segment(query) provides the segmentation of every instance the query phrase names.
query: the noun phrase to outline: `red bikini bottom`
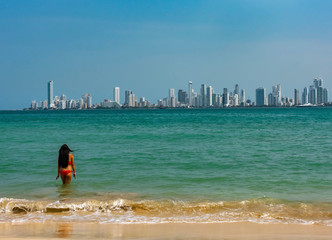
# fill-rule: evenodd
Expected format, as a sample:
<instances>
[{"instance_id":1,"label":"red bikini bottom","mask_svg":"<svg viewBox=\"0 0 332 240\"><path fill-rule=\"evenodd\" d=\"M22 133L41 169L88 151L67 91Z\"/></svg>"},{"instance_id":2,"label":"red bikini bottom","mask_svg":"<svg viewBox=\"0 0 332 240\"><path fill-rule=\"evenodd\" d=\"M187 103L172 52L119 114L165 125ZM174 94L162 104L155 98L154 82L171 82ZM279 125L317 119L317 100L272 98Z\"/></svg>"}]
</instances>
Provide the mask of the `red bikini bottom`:
<instances>
[{"instance_id":1,"label":"red bikini bottom","mask_svg":"<svg viewBox=\"0 0 332 240\"><path fill-rule=\"evenodd\" d=\"M62 176L65 176L74 171L68 170L61 170L60 173Z\"/></svg>"}]
</instances>

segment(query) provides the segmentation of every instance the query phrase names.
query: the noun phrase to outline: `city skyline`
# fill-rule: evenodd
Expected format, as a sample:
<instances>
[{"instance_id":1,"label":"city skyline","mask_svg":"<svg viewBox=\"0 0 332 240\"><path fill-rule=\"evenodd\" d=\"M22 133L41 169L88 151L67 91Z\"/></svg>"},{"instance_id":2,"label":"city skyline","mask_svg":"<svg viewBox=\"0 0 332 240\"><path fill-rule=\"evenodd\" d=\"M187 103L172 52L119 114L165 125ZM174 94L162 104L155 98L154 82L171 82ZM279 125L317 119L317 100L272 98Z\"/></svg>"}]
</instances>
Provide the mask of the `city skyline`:
<instances>
[{"instance_id":1,"label":"city skyline","mask_svg":"<svg viewBox=\"0 0 332 240\"><path fill-rule=\"evenodd\" d=\"M219 93L223 93L223 88L233 89L235 82L245 90L248 98L255 99L255 89L260 86L266 86L269 92L271 86L278 84L283 85L283 95L292 96L295 88L302 89L314 77L322 77L326 88L331 89L332 70L330 66L332 47L332 1L312 0L249 1L245 0L223 1L212 0L174 1L119 1L58 1L54 0L44 1L37 0L29 1L1 1L0 6L0 49L1 53L0 58L0 109L22 109L33 99L45 99L45 80L55 80L56 87L54 93L58 95L64 94L78 100L83 93L89 92L93 96L94 102L102 102L104 97L111 98L110 93L115 85L124 90L133 90L137 96L145 96L152 102L156 102L159 98L168 97L168 88L181 89L186 82L192 81L198 90L202 82Z\"/></svg>"},{"instance_id":2,"label":"city skyline","mask_svg":"<svg viewBox=\"0 0 332 240\"><path fill-rule=\"evenodd\" d=\"M82 109L105 108L122 108L120 107L131 108L135 107L142 108L162 108L166 107L173 108L184 107L188 108L229 107L244 107L255 106L259 107L268 106L274 107L295 106L312 106L325 104L329 104L328 99L328 89L323 86L324 79L319 78L315 78L311 86L303 88L301 102L299 95L300 91L295 88L293 98L282 95L281 84L272 86L272 90L268 95L265 87L257 87L255 93L255 101L245 97L245 89L240 89L239 84L235 84L234 90L223 88L223 93L215 92L212 86L208 86L203 83L197 92L194 90L192 81L188 81L187 92L183 89L178 89L177 94L174 88L168 89L168 97L160 98L155 104L144 96L139 97L135 95L134 91L125 89L124 100L121 105L121 96L119 87L113 87L113 98L105 98L102 102L93 104L91 94L87 93L83 94L79 100L69 99L67 101L67 96L63 94L60 96L54 96L54 81L47 82L47 99L40 101L39 106L37 101L33 100L30 105L30 109L36 110L39 109Z\"/></svg>"}]
</instances>

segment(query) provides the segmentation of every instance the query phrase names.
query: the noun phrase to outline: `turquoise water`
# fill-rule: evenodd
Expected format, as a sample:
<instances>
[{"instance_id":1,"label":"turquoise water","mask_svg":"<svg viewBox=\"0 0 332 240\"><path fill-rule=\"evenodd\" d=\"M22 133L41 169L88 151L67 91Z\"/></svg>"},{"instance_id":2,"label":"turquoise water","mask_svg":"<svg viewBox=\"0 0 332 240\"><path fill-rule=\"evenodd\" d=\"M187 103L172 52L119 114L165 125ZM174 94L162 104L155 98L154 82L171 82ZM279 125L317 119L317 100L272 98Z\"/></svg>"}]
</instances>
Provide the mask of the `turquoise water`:
<instances>
[{"instance_id":1,"label":"turquoise water","mask_svg":"<svg viewBox=\"0 0 332 240\"><path fill-rule=\"evenodd\" d=\"M107 110L73 111L0 112L0 148L1 152L0 169L0 196L6 217L0 217L4 222L7 218L9 199L52 203L58 200L68 199L81 203L92 200L100 201L99 204L115 200L139 202L150 201L164 205L171 201L177 203L218 203L237 203L262 201L265 207L272 203L279 205L309 204L311 208L324 205L325 220L332 218L332 162L331 157L332 135L332 108L299 109L293 108L251 109L205 109L143 110ZM63 187L60 180L56 181L57 169L57 156L59 148L65 142L74 151L77 179L68 187Z\"/></svg>"}]
</instances>

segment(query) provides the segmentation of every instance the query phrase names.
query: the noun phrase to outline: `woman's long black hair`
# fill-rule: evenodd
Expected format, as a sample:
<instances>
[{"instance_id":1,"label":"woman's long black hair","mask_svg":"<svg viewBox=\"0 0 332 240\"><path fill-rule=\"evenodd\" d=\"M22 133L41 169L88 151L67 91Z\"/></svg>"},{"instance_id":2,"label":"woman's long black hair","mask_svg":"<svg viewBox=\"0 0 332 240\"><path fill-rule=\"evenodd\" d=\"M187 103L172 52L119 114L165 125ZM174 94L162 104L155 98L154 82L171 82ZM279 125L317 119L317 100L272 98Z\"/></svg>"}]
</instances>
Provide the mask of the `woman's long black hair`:
<instances>
[{"instance_id":1,"label":"woman's long black hair","mask_svg":"<svg viewBox=\"0 0 332 240\"><path fill-rule=\"evenodd\" d=\"M65 144L63 144L60 149L59 151L58 164L60 166L63 168L66 168L68 166L69 158L69 153L73 151Z\"/></svg>"}]
</instances>

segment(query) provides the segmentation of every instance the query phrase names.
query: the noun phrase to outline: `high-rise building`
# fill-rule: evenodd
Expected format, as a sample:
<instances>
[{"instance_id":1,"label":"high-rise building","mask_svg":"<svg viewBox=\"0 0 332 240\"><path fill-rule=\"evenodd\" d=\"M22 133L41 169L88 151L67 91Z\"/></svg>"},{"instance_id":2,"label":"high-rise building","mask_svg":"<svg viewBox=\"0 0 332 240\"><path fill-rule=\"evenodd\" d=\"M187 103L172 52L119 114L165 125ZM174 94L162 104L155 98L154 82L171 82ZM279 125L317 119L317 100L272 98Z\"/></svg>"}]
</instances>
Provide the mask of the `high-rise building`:
<instances>
[{"instance_id":1,"label":"high-rise building","mask_svg":"<svg viewBox=\"0 0 332 240\"><path fill-rule=\"evenodd\" d=\"M53 106L53 81L49 81L48 84L48 108L52 108Z\"/></svg>"},{"instance_id":2,"label":"high-rise building","mask_svg":"<svg viewBox=\"0 0 332 240\"><path fill-rule=\"evenodd\" d=\"M169 107L174 107L172 108L176 107L177 104L175 103L177 103L175 95L175 90L176 89L172 88L170 89L169 90L169 100L168 98L169 103Z\"/></svg>"},{"instance_id":3,"label":"high-rise building","mask_svg":"<svg viewBox=\"0 0 332 240\"><path fill-rule=\"evenodd\" d=\"M228 105L229 107L229 97L228 90L229 89L225 88L223 90L223 94L222 98L223 96L222 103L223 101L223 106L227 107Z\"/></svg>"},{"instance_id":4,"label":"high-rise building","mask_svg":"<svg viewBox=\"0 0 332 240\"><path fill-rule=\"evenodd\" d=\"M87 107L88 109L92 108L92 96L89 94L88 93L87 100Z\"/></svg>"},{"instance_id":5,"label":"high-rise building","mask_svg":"<svg viewBox=\"0 0 332 240\"><path fill-rule=\"evenodd\" d=\"M207 106L207 98L206 100L207 96L207 91L206 86L207 85L203 84L201 86L201 102L200 106L204 107Z\"/></svg>"},{"instance_id":6,"label":"high-rise building","mask_svg":"<svg viewBox=\"0 0 332 240\"><path fill-rule=\"evenodd\" d=\"M114 94L113 93L114 98L114 102L118 103L119 105L120 103L120 88L119 87L115 87L113 92Z\"/></svg>"},{"instance_id":7,"label":"high-rise building","mask_svg":"<svg viewBox=\"0 0 332 240\"><path fill-rule=\"evenodd\" d=\"M232 100L233 98L233 102L232 105L236 107L237 106L239 106L239 99L238 94L234 94Z\"/></svg>"},{"instance_id":8,"label":"high-rise building","mask_svg":"<svg viewBox=\"0 0 332 240\"><path fill-rule=\"evenodd\" d=\"M319 78L315 78L313 81L314 87L318 89L319 87L323 87L323 79Z\"/></svg>"},{"instance_id":9,"label":"high-rise building","mask_svg":"<svg viewBox=\"0 0 332 240\"><path fill-rule=\"evenodd\" d=\"M274 98L272 93L269 93L268 96L268 106L275 106L274 103Z\"/></svg>"},{"instance_id":10,"label":"high-rise building","mask_svg":"<svg viewBox=\"0 0 332 240\"><path fill-rule=\"evenodd\" d=\"M320 85L317 89L317 104L322 104L323 102L323 92L324 88L321 86Z\"/></svg>"},{"instance_id":11,"label":"high-rise building","mask_svg":"<svg viewBox=\"0 0 332 240\"><path fill-rule=\"evenodd\" d=\"M66 101L66 99L67 99L65 94L63 94L60 96L60 100Z\"/></svg>"},{"instance_id":12,"label":"high-rise building","mask_svg":"<svg viewBox=\"0 0 332 240\"><path fill-rule=\"evenodd\" d=\"M235 85L234 94L240 95L239 94L239 85L237 84Z\"/></svg>"},{"instance_id":13,"label":"high-rise building","mask_svg":"<svg viewBox=\"0 0 332 240\"><path fill-rule=\"evenodd\" d=\"M187 92L182 90L181 88L179 91L178 89L178 100L181 104L185 104L186 102L187 96Z\"/></svg>"},{"instance_id":14,"label":"high-rise building","mask_svg":"<svg viewBox=\"0 0 332 240\"><path fill-rule=\"evenodd\" d=\"M45 100L41 102L41 108L43 109L47 109L48 107L48 100Z\"/></svg>"},{"instance_id":15,"label":"high-rise building","mask_svg":"<svg viewBox=\"0 0 332 240\"><path fill-rule=\"evenodd\" d=\"M79 100L78 106L80 106L77 108L81 109L84 109L84 101L81 97Z\"/></svg>"},{"instance_id":16,"label":"high-rise building","mask_svg":"<svg viewBox=\"0 0 332 240\"><path fill-rule=\"evenodd\" d=\"M70 109L74 109L78 107L76 106L77 104L75 100L71 99L67 102L67 108Z\"/></svg>"},{"instance_id":17,"label":"high-rise building","mask_svg":"<svg viewBox=\"0 0 332 240\"><path fill-rule=\"evenodd\" d=\"M206 106L212 106L213 104L212 95L213 97L213 90L212 86L208 86L210 87L207 87L206 102Z\"/></svg>"},{"instance_id":18,"label":"high-rise building","mask_svg":"<svg viewBox=\"0 0 332 240\"><path fill-rule=\"evenodd\" d=\"M169 107L176 108L174 107L178 107L177 106L176 98L175 97L171 97L169 100Z\"/></svg>"},{"instance_id":19,"label":"high-rise building","mask_svg":"<svg viewBox=\"0 0 332 240\"><path fill-rule=\"evenodd\" d=\"M83 107L84 109L89 108L93 107L92 106L92 98L90 94L88 93L86 93L82 95L81 98L83 101Z\"/></svg>"},{"instance_id":20,"label":"high-rise building","mask_svg":"<svg viewBox=\"0 0 332 240\"><path fill-rule=\"evenodd\" d=\"M133 99L133 95L132 91L128 90L126 90L125 93L125 105L128 107L132 107L134 106Z\"/></svg>"},{"instance_id":21,"label":"high-rise building","mask_svg":"<svg viewBox=\"0 0 332 240\"><path fill-rule=\"evenodd\" d=\"M259 88L257 88L256 91L256 106L265 106L266 104L266 89L261 87Z\"/></svg>"},{"instance_id":22,"label":"high-rise building","mask_svg":"<svg viewBox=\"0 0 332 240\"><path fill-rule=\"evenodd\" d=\"M295 89L294 90L294 103L295 107L297 105L299 105L299 90Z\"/></svg>"},{"instance_id":23,"label":"high-rise building","mask_svg":"<svg viewBox=\"0 0 332 240\"><path fill-rule=\"evenodd\" d=\"M61 99L58 103L58 109L66 109L67 106L66 101L62 100Z\"/></svg>"},{"instance_id":24,"label":"high-rise building","mask_svg":"<svg viewBox=\"0 0 332 240\"><path fill-rule=\"evenodd\" d=\"M219 94L213 93L212 96L212 105L214 106L218 106L217 102L218 100Z\"/></svg>"},{"instance_id":25,"label":"high-rise building","mask_svg":"<svg viewBox=\"0 0 332 240\"><path fill-rule=\"evenodd\" d=\"M35 110L38 108L38 104L37 101L33 100L31 103L31 104L30 108L34 110Z\"/></svg>"},{"instance_id":26,"label":"high-rise building","mask_svg":"<svg viewBox=\"0 0 332 240\"><path fill-rule=\"evenodd\" d=\"M242 89L241 92L240 101L241 105L245 106L246 101L245 96L245 89Z\"/></svg>"},{"instance_id":27,"label":"high-rise building","mask_svg":"<svg viewBox=\"0 0 332 240\"><path fill-rule=\"evenodd\" d=\"M193 92L192 83L190 80L188 83L188 104L189 106L193 106Z\"/></svg>"},{"instance_id":28,"label":"high-rise building","mask_svg":"<svg viewBox=\"0 0 332 240\"><path fill-rule=\"evenodd\" d=\"M306 86L303 90L302 97L302 104L308 104L309 102L309 92L307 87Z\"/></svg>"},{"instance_id":29,"label":"high-rise building","mask_svg":"<svg viewBox=\"0 0 332 240\"><path fill-rule=\"evenodd\" d=\"M309 89L309 103L313 104L317 104L317 87L316 89L314 85L311 85Z\"/></svg>"},{"instance_id":30,"label":"high-rise building","mask_svg":"<svg viewBox=\"0 0 332 240\"><path fill-rule=\"evenodd\" d=\"M328 103L328 89L326 88L324 88L323 93L323 103L326 103L324 104Z\"/></svg>"},{"instance_id":31,"label":"high-rise building","mask_svg":"<svg viewBox=\"0 0 332 240\"><path fill-rule=\"evenodd\" d=\"M169 102L167 97L166 96L163 100L163 105L164 107L168 107L169 105L169 103L167 102Z\"/></svg>"},{"instance_id":32,"label":"high-rise building","mask_svg":"<svg viewBox=\"0 0 332 240\"><path fill-rule=\"evenodd\" d=\"M175 97L175 90L176 89L173 88L169 89L169 99L172 99L170 98Z\"/></svg>"},{"instance_id":33,"label":"high-rise building","mask_svg":"<svg viewBox=\"0 0 332 240\"><path fill-rule=\"evenodd\" d=\"M281 85L279 84L272 87L272 97L271 106L280 106L282 105L281 96Z\"/></svg>"}]
</instances>

